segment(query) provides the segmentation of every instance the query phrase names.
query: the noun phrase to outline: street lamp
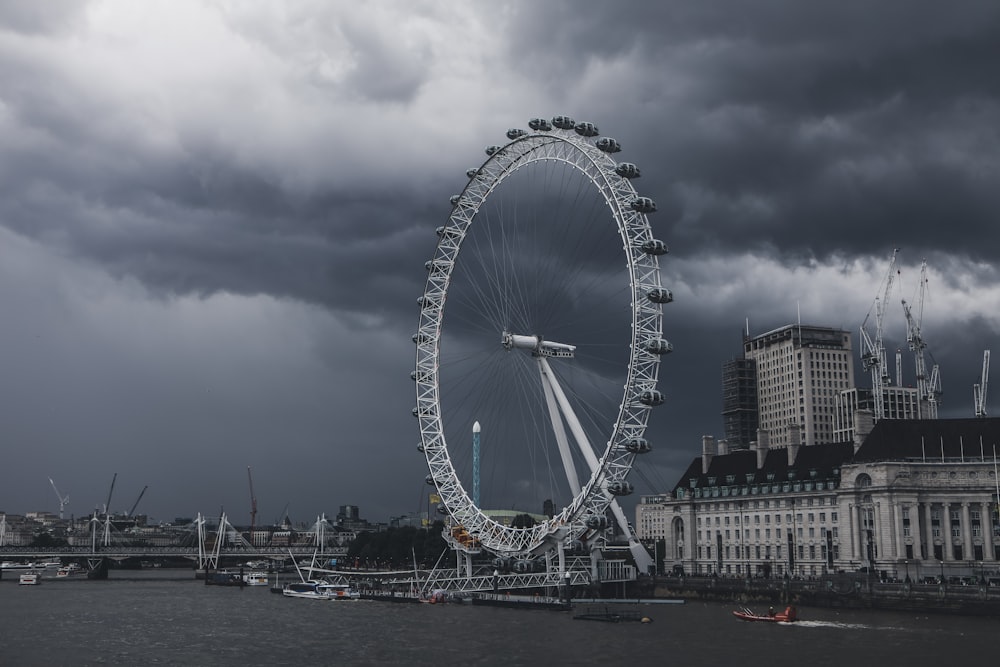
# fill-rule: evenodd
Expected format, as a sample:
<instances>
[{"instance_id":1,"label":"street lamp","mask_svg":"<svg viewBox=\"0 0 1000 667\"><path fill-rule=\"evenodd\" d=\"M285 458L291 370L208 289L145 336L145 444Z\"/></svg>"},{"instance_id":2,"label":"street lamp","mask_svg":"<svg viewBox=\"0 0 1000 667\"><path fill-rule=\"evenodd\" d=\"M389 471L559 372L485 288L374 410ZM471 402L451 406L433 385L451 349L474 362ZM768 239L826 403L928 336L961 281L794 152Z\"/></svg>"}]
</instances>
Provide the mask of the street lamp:
<instances>
[{"instance_id":1,"label":"street lamp","mask_svg":"<svg viewBox=\"0 0 1000 667\"><path fill-rule=\"evenodd\" d=\"M909 569L908 566L909 565L908 560L905 560L904 562L906 569L905 583L910 583Z\"/></svg>"},{"instance_id":2,"label":"street lamp","mask_svg":"<svg viewBox=\"0 0 1000 667\"><path fill-rule=\"evenodd\" d=\"M945 584L944 573L943 564L943 560L939 560L941 574L940 575L940 582L943 586Z\"/></svg>"}]
</instances>

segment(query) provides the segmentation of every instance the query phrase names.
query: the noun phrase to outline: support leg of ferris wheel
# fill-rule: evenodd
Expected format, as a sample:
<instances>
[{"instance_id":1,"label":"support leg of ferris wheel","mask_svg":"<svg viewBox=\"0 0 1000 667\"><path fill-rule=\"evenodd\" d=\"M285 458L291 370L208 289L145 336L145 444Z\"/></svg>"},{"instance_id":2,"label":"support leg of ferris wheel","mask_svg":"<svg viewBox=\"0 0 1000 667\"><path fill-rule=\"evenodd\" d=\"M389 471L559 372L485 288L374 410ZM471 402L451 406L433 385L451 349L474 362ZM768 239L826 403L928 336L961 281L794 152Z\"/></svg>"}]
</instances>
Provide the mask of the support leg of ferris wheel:
<instances>
[{"instance_id":1,"label":"support leg of ferris wheel","mask_svg":"<svg viewBox=\"0 0 1000 667\"><path fill-rule=\"evenodd\" d=\"M578 447L586 460L593 475L599 470L599 462L566 396L551 370L545 356L537 355L547 402L550 394L554 396L560 410L576 440ZM629 544L629 548L639 572L646 573L653 564L652 558L633 533L618 500L612 500L610 508ZM567 474L574 494L579 493L580 489L579 482L573 487L573 481L576 477L575 469L567 464L568 448L561 420L555 412L550 401L549 409L564 465L567 469ZM558 437L562 432L562 440Z\"/></svg>"}]
</instances>

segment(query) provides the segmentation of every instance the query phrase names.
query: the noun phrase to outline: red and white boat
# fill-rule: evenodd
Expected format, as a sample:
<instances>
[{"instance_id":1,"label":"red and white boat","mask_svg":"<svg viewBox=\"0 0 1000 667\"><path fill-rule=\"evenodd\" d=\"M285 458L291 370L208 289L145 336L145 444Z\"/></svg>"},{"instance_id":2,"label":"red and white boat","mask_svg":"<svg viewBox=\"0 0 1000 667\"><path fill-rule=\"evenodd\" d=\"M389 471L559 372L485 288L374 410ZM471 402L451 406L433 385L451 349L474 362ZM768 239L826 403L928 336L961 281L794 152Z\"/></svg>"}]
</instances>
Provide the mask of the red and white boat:
<instances>
[{"instance_id":1,"label":"red and white boat","mask_svg":"<svg viewBox=\"0 0 1000 667\"><path fill-rule=\"evenodd\" d=\"M793 606L788 606L782 611L776 613L772 607L766 614L758 614L747 608L740 610L733 610L733 615L743 620L782 623L789 623L797 621L797 609Z\"/></svg>"}]
</instances>

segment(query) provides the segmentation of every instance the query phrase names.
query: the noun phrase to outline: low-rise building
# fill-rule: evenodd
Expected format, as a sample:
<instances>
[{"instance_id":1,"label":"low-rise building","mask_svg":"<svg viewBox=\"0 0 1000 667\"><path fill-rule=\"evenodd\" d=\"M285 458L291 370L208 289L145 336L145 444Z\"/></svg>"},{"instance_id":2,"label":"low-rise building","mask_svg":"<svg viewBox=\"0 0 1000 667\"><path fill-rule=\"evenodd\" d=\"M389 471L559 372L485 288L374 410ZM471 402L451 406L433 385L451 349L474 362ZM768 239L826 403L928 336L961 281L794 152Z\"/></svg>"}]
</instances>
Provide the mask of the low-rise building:
<instances>
[{"instance_id":1,"label":"low-rise building","mask_svg":"<svg viewBox=\"0 0 1000 667\"><path fill-rule=\"evenodd\" d=\"M761 431L749 450L729 451L727 441L704 437L702 456L694 460L669 493L642 497L636 509L637 533L649 545L661 539L664 569L682 568L688 574L731 576L816 576L836 570L866 570L891 578L945 576L996 576L1000 567L1000 522L997 517L998 488L996 448L1000 446L1000 419L884 420L858 431L856 441L802 446L793 426L787 446L770 446L767 432Z\"/></svg>"}]
</instances>

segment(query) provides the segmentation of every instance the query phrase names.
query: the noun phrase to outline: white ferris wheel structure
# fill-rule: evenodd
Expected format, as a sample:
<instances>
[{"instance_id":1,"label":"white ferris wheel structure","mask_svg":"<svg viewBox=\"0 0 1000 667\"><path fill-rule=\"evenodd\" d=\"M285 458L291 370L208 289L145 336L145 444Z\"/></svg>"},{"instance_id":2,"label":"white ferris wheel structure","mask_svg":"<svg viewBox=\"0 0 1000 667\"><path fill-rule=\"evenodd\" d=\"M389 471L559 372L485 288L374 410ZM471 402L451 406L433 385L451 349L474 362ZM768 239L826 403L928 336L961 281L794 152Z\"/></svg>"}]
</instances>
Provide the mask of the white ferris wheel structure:
<instances>
[{"instance_id":1,"label":"white ferris wheel structure","mask_svg":"<svg viewBox=\"0 0 1000 667\"><path fill-rule=\"evenodd\" d=\"M419 309L414 379L420 443L429 471L427 480L441 501L436 509L448 518L446 536L471 574L473 557L486 552L498 567L565 572L570 557L592 554L609 527L609 512L628 540L638 569L644 573L653 560L634 536L617 499L634 491L627 477L635 459L652 449L645 436L650 413L666 399L657 387L661 357L673 349L663 334L662 308L673 296L661 283L659 262L668 247L653 234L647 217L657 209L653 199L639 195L633 184L641 172L636 165L615 159L621 147L615 139L600 135L595 124L560 117L530 120L527 129L510 129L505 144L486 147L487 160L466 172L468 182L453 198L449 222L439 228L434 256L426 262L427 278ZM552 510L529 525L510 525L496 518L498 509L541 510L542 498ZM481 501L478 438L481 423L485 473ZM475 424L477 441L474 458L468 445Z\"/></svg>"}]
</instances>

